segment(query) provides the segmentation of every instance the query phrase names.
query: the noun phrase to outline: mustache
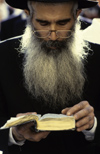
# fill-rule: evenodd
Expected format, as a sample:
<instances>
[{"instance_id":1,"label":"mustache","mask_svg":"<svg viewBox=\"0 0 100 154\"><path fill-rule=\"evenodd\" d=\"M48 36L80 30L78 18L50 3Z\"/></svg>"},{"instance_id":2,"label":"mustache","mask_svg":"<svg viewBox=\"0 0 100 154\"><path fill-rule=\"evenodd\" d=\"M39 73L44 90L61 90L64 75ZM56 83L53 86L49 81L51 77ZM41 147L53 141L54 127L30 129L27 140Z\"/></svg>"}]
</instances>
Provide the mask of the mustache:
<instances>
[{"instance_id":1,"label":"mustache","mask_svg":"<svg viewBox=\"0 0 100 154\"><path fill-rule=\"evenodd\" d=\"M66 40L61 41L55 40L56 41L49 40L47 41L42 41L41 47L42 49L54 47L55 48L62 48L60 49L66 48Z\"/></svg>"}]
</instances>

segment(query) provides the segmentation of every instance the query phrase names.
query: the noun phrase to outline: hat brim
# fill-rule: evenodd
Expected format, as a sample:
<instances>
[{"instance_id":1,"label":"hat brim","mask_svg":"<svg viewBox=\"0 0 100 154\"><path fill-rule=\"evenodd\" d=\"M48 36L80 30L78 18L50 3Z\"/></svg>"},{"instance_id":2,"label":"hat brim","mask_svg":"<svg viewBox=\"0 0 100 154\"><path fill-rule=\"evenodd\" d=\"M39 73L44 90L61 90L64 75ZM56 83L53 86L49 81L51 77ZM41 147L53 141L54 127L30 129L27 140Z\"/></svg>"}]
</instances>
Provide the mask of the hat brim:
<instances>
[{"instance_id":1,"label":"hat brim","mask_svg":"<svg viewBox=\"0 0 100 154\"><path fill-rule=\"evenodd\" d=\"M88 8L96 6L98 3L98 1L86 1L82 0L84 1L79 1L78 4L79 4L78 8L80 9L84 8Z\"/></svg>"},{"instance_id":2,"label":"hat brim","mask_svg":"<svg viewBox=\"0 0 100 154\"><path fill-rule=\"evenodd\" d=\"M8 3L7 4L15 8L21 9L25 10L23 9L28 9L27 2L28 0L4 0ZM79 3L78 7L79 9L93 7L98 4L98 1L93 1L89 0L85 1L87 0L78 0L78 5ZM53 2L57 3L58 2L62 2L60 3L69 1L71 0L49 0L49 3L55 3ZM48 2L48 0L30 0L31 1L44 2Z\"/></svg>"}]
</instances>

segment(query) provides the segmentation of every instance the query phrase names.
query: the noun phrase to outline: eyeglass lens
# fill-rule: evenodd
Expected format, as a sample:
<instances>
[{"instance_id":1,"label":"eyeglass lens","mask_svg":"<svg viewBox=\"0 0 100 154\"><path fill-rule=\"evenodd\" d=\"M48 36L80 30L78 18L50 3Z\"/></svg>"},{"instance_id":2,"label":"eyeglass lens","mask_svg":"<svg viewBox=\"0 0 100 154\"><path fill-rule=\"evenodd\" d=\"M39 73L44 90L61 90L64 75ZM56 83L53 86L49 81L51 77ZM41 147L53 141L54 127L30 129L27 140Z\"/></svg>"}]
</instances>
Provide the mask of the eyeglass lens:
<instances>
[{"instance_id":1,"label":"eyeglass lens","mask_svg":"<svg viewBox=\"0 0 100 154\"><path fill-rule=\"evenodd\" d=\"M40 38L44 38L48 37L51 33L53 31L43 30L36 30L38 31L34 31L35 36ZM60 38L67 38L71 36L71 30L58 30L56 31L55 31L57 36Z\"/></svg>"}]
</instances>

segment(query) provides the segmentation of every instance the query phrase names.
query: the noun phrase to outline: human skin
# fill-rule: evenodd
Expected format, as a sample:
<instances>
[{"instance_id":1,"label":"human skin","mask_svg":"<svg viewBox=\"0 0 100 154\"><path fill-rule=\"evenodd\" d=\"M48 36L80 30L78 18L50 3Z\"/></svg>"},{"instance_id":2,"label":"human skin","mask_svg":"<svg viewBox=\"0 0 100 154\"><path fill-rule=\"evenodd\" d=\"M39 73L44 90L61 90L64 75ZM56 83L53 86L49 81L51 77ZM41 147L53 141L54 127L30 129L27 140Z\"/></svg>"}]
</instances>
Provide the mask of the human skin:
<instances>
[{"instance_id":1,"label":"human skin","mask_svg":"<svg viewBox=\"0 0 100 154\"><path fill-rule=\"evenodd\" d=\"M98 4L100 7L100 0L98 0Z\"/></svg>"}]
</instances>

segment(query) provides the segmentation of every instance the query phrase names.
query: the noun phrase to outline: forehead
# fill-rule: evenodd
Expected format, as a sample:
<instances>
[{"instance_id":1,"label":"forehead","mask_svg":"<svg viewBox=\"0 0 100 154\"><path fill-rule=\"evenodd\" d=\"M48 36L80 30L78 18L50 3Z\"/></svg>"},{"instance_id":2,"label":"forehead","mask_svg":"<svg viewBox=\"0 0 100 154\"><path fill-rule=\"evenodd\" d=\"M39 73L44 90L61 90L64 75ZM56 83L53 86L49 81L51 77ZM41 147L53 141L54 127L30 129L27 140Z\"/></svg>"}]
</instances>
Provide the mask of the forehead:
<instances>
[{"instance_id":1,"label":"forehead","mask_svg":"<svg viewBox=\"0 0 100 154\"><path fill-rule=\"evenodd\" d=\"M62 3L58 4L60 3L56 4L50 3L51 4L47 3L47 4L45 3L33 2L32 5L34 12L34 17L43 19L47 20L45 19L49 20L53 20L57 19L55 20L59 19L58 20L66 17L70 17L71 15L72 9L74 4L73 3L73 2Z\"/></svg>"}]
</instances>

